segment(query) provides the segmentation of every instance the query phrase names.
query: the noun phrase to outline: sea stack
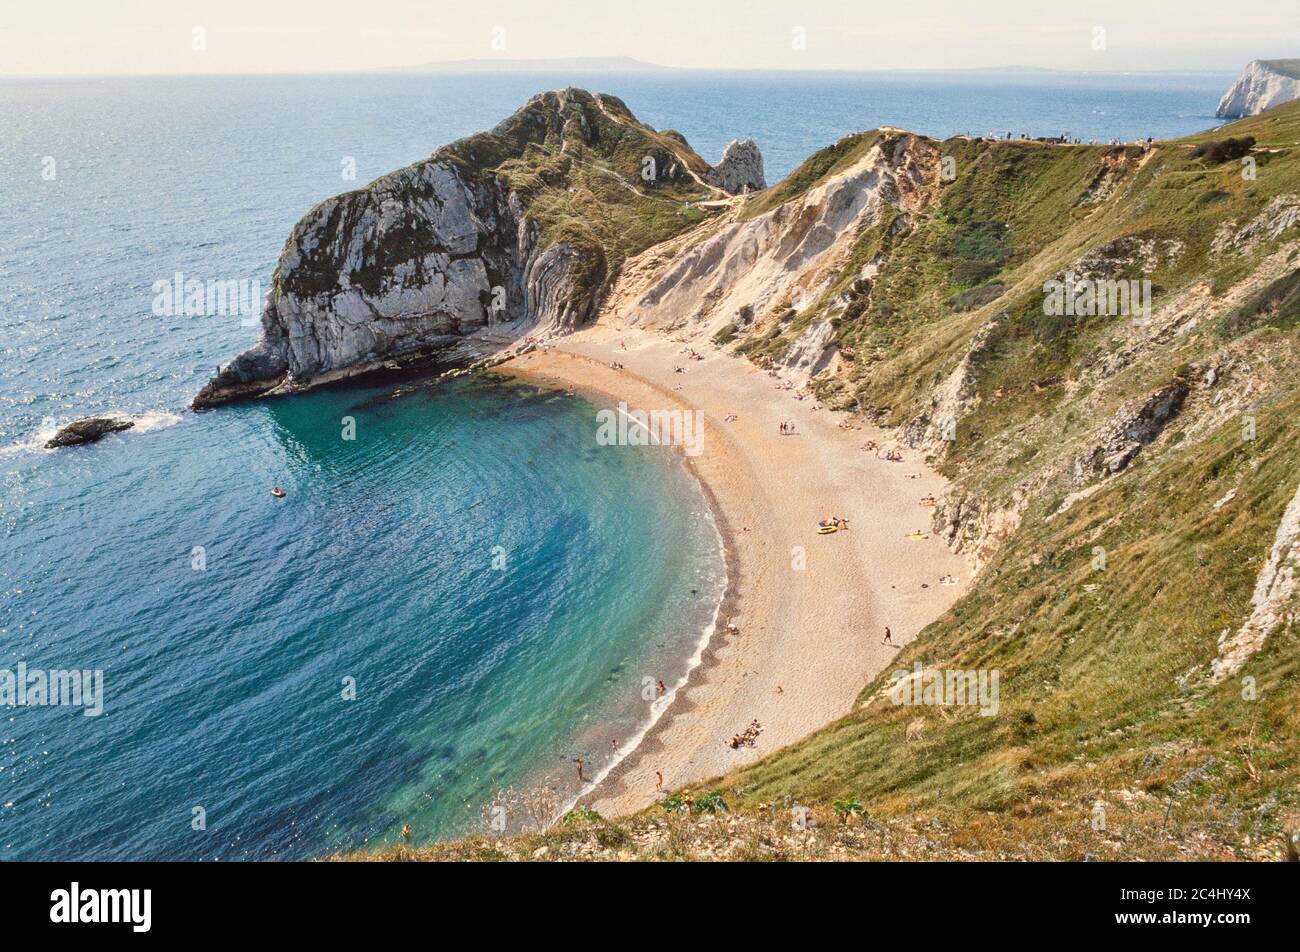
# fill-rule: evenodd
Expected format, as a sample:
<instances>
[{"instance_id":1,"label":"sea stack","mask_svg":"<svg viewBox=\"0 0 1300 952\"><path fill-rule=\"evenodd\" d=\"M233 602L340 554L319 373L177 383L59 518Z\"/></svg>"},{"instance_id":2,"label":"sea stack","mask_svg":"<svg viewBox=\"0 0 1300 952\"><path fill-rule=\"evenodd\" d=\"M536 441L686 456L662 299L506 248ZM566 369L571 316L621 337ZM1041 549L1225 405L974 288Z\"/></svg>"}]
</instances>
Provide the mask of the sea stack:
<instances>
[{"instance_id":1,"label":"sea stack","mask_svg":"<svg viewBox=\"0 0 1300 952\"><path fill-rule=\"evenodd\" d=\"M731 141L725 148L718 164L704 176L705 181L733 195L766 188L762 155L756 143L751 139Z\"/></svg>"},{"instance_id":2,"label":"sea stack","mask_svg":"<svg viewBox=\"0 0 1300 952\"><path fill-rule=\"evenodd\" d=\"M1230 119L1256 115L1265 110L1300 97L1300 59L1252 60L1221 100L1216 113L1217 117Z\"/></svg>"}]
</instances>

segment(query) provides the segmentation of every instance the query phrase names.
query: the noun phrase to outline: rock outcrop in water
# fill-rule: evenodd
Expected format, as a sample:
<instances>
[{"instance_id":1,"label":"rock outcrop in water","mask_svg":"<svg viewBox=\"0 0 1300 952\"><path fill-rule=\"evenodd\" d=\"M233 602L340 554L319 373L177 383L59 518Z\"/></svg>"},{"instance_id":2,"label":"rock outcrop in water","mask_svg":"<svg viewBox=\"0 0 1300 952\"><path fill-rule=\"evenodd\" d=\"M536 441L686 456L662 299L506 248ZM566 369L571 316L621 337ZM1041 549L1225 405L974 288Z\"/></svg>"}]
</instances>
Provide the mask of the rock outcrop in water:
<instances>
[{"instance_id":1,"label":"rock outcrop in water","mask_svg":"<svg viewBox=\"0 0 1300 952\"><path fill-rule=\"evenodd\" d=\"M734 140L727 145L718 164L704 177L707 182L733 195L766 188L762 155L756 143L752 139Z\"/></svg>"},{"instance_id":2,"label":"rock outcrop in water","mask_svg":"<svg viewBox=\"0 0 1300 952\"><path fill-rule=\"evenodd\" d=\"M45 443L45 448L49 449L81 445L98 441L110 433L123 431L134 426L134 422L122 419L97 417L78 420L59 429L53 437Z\"/></svg>"},{"instance_id":3,"label":"rock outcrop in water","mask_svg":"<svg viewBox=\"0 0 1300 952\"><path fill-rule=\"evenodd\" d=\"M515 337L529 329L569 329L588 321L624 258L696 224L706 215L694 203L726 191L762 186L761 157L752 142L734 144L714 170L677 133L659 133L638 121L618 98L568 89L539 95L498 126L440 149L428 159L384 176L364 188L322 201L295 226L282 252L262 318L262 334L256 345L223 368L192 402L196 409L284 390L363 370L396 357L454 350L468 336L489 327Z\"/></svg>"},{"instance_id":4,"label":"rock outcrop in water","mask_svg":"<svg viewBox=\"0 0 1300 952\"><path fill-rule=\"evenodd\" d=\"M1257 114L1265 110L1300 97L1300 59L1252 60L1221 100L1215 115L1220 118L1240 118Z\"/></svg>"}]
</instances>

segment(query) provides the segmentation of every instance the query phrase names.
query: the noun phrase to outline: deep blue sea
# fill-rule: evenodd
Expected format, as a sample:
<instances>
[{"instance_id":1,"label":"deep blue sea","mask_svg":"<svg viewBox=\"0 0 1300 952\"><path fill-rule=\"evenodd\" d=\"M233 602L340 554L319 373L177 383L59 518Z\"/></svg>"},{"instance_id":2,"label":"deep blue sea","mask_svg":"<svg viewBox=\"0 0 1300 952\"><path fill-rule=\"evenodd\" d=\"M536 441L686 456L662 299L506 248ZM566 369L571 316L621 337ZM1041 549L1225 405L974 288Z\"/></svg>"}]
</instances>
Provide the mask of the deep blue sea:
<instances>
[{"instance_id":1,"label":"deep blue sea","mask_svg":"<svg viewBox=\"0 0 1300 952\"><path fill-rule=\"evenodd\" d=\"M522 820L511 792L553 785L560 800L575 790L573 757L595 774L649 719L644 678L678 682L714 615L722 583L719 541L699 488L673 455L654 448L596 452L595 407L585 400L492 379L436 386L378 381L196 415L183 408L217 365L252 343L257 331L236 317L156 317L152 283L173 277L258 281L265 288L288 230L315 202L423 157L449 140L494 124L540 90L572 84L620 95L643 122L680 131L712 162L731 138L754 137L764 152L770 182L840 135L889 123L940 137L963 132L1134 138L1180 135L1206 128L1231 74L1076 76L1060 74L720 74L672 72L638 74L0 80L0 669L101 669L105 681L102 716L67 707L0 707L0 859L297 858L394 840L409 822L416 842L478 827L498 797ZM137 428L85 448L48 452L39 446L61 421L110 411L136 418ZM343 439L344 417L355 421L355 440Z\"/></svg>"}]
</instances>

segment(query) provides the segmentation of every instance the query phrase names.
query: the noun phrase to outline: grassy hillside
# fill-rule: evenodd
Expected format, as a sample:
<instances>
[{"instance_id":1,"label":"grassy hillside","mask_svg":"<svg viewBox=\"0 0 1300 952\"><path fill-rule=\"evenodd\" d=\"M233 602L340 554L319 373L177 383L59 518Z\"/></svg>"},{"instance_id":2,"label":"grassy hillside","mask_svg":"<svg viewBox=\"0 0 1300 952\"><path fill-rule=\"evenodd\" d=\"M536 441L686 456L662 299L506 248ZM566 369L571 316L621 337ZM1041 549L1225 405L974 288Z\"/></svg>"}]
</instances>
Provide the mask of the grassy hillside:
<instances>
[{"instance_id":1,"label":"grassy hillside","mask_svg":"<svg viewBox=\"0 0 1300 952\"><path fill-rule=\"evenodd\" d=\"M1237 250L1215 249L1216 236L1236 232L1300 189L1300 103L1257 117L1152 150L953 140L942 144L959 174L900 241L877 245L883 264L864 305L837 315L837 333L859 356L845 374L819 383L822 396L842 406L870 406L884 422L901 424L927 414L931 389L967 351L978 328L990 331L970 357L971 391L952 443L932 450L960 496L1016 511L1019 526L999 545L973 590L898 657L898 667L1000 670L1002 706L993 718L967 708L896 705L887 697L888 673L865 688L854 713L786 750L713 783L742 812L791 798L829 812L834 801L859 800L875 818L936 817L960 830L955 842L975 850L1007 850L1031 842L1060 844L1062 855L1140 855L1161 832L1220 838L1243 856L1261 842L1280 850L1280 830L1300 820L1300 656L1295 625L1282 624L1238 674L1214 685L1206 676L1222 633L1234 631L1250 613L1254 582L1300 480L1300 342L1297 338L1297 228ZM1201 315L1150 335L1123 317L1046 317L1042 283L1101 247L1111 276L1152 280L1156 316L1185 307ZM1183 411L1118 475L1082 480L1072 464L1122 408L1177 380L1189 389ZM1243 149L1215 148L1227 140L1254 141Z\"/></svg>"}]
</instances>

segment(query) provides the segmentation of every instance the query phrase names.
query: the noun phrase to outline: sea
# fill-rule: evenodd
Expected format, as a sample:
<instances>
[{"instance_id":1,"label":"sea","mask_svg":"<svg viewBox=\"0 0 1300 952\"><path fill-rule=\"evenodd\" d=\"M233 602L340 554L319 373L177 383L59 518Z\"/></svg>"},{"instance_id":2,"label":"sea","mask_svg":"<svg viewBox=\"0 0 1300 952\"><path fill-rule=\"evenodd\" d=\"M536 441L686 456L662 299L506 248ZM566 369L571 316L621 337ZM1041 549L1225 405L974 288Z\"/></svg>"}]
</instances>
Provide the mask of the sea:
<instances>
[{"instance_id":1,"label":"sea","mask_svg":"<svg viewBox=\"0 0 1300 952\"><path fill-rule=\"evenodd\" d=\"M718 73L667 70L621 74L406 74L0 79L0 860L301 859L398 842L408 824L412 842L546 823L579 792L576 759L590 779L626 755L687 675L712 629L725 580L721 541L702 490L676 454L662 447L597 447L597 404L502 378L369 378L289 398L192 413L185 406L212 373L257 337L256 306L205 316L160 299L159 288L183 280L236 282L249 301L260 302L289 229L316 202L424 157L450 140L496 124L537 92L571 85L618 95L644 123L679 131L711 162L734 137L758 141L771 183L844 134L888 124L939 137L966 133L1130 139L1179 136L1208 128L1231 73L1074 74L1045 72ZM129 417L136 426L91 446L51 451L42 446L61 423L104 413ZM49 705L35 685L57 679L70 698L69 671L81 672L81 704Z\"/></svg>"}]
</instances>

